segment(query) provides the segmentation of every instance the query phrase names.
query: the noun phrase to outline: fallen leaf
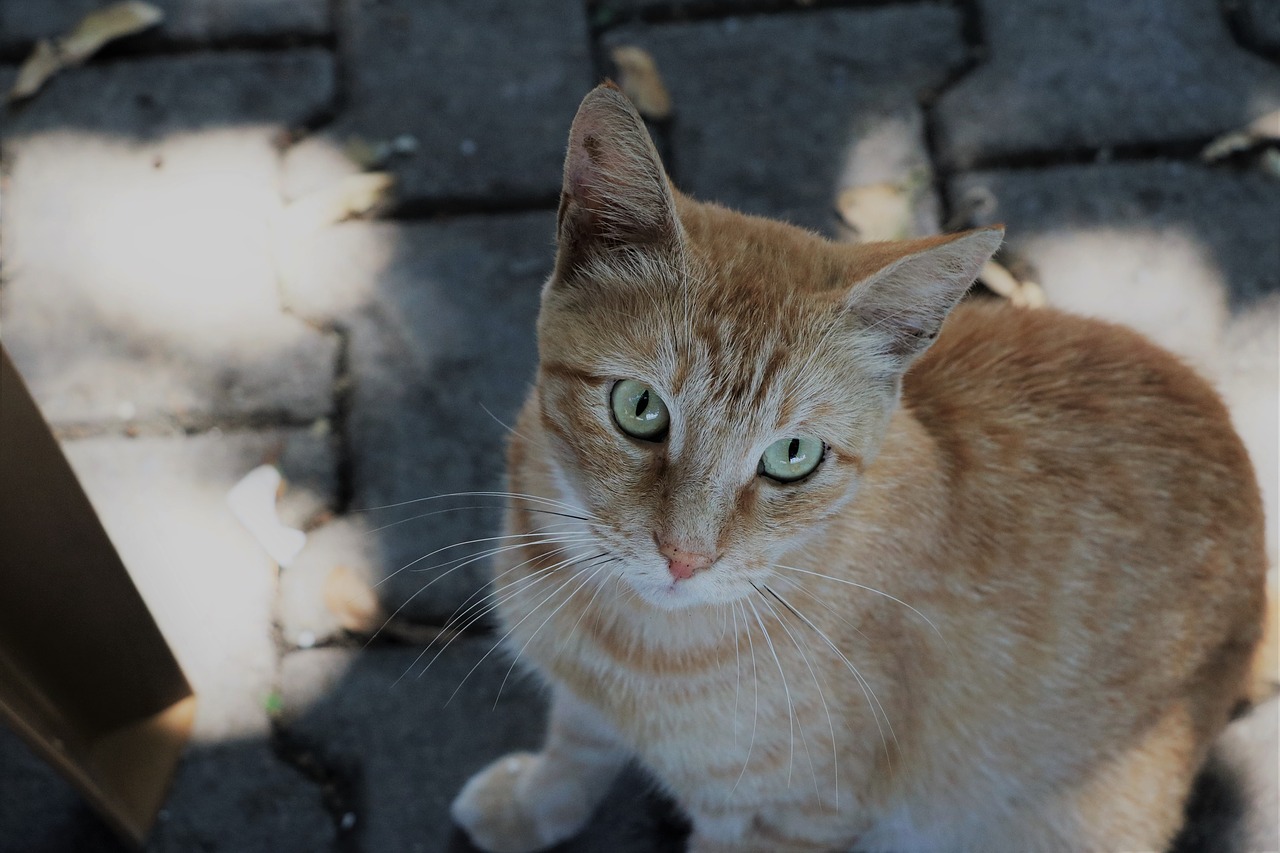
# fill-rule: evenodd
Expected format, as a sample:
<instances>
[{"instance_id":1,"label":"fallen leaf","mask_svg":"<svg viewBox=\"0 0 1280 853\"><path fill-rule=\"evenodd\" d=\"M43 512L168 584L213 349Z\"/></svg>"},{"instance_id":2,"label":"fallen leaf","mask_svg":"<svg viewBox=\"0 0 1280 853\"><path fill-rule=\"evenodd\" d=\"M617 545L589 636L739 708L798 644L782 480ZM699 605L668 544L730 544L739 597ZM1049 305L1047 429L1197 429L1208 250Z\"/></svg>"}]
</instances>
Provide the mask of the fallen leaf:
<instances>
[{"instance_id":1,"label":"fallen leaf","mask_svg":"<svg viewBox=\"0 0 1280 853\"><path fill-rule=\"evenodd\" d=\"M33 96L53 75L63 69L81 64L109 42L148 29L163 20L163 12L152 4L130 0L97 10L85 16L71 32L53 42L42 40L37 42L31 54L20 69L17 80L8 95L9 101L14 102Z\"/></svg>"},{"instance_id":2,"label":"fallen leaf","mask_svg":"<svg viewBox=\"0 0 1280 853\"><path fill-rule=\"evenodd\" d=\"M1269 148L1264 151L1261 161L1261 167L1264 172L1274 178L1280 179L1280 149L1273 148Z\"/></svg>"},{"instance_id":3,"label":"fallen leaf","mask_svg":"<svg viewBox=\"0 0 1280 853\"><path fill-rule=\"evenodd\" d=\"M856 231L859 240L866 242L903 239L909 235L912 216L912 195L909 189L889 182L850 187L842 190L837 198L837 208L844 222Z\"/></svg>"},{"instance_id":4,"label":"fallen leaf","mask_svg":"<svg viewBox=\"0 0 1280 853\"><path fill-rule=\"evenodd\" d=\"M619 72L618 83L623 92L633 103L642 116L659 121L667 119L671 115L672 102L652 56L642 48L634 46L618 46L611 51L611 57Z\"/></svg>"},{"instance_id":5,"label":"fallen leaf","mask_svg":"<svg viewBox=\"0 0 1280 853\"><path fill-rule=\"evenodd\" d=\"M381 628L386 616L373 589L351 569L345 566L337 566L330 572L325 581L323 593L326 606L345 630L360 634L373 634Z\"/></svg>"},{"instance_id":6,"label":"fallen leaf","mask_svg":"<svg viewBox=\"0 0 1280 853\"><path fill-rule=\"evenodd\" d=\"M348 175L320 189L303 196L287 206L284 212L289 235L298 235L369 213L390 200L395 183L394 175L383 172L373 172Z\"/></svg>"},{"instance_id":7,"label":"fallen leaf","mask_svg":"<svg viewBox=\"0 0 1280 853\"><path fill-rule=\"evenodd\" d=\"M16 80L8 94L8 100L12 103L32 96L43 86L45 82L63 67L62 61L55 47L47 40L43 39L37 42L33 50L21 67Z\"/></svg>"},{"instance_id":8,"label":"fallen leaf","mask_svg":"<svg viewBox=\"0 0 1280 853\"><path fill-rule=\"evenodd\" d=\"M376 143L357 136L350 136L343 147L343 153L350 161L364 170L378 169L385 165L390 155L390 147L385 143Z\"/></svg>"},{"instance_id":9,"label":"fallen leaf","mask_svg":"<svg viewBox=\"0 0 1280 853\"><path fill-rule=\"evenodd\" d=\"M1015 306L1033 308L1043 307L1046 303L1044 291L1038 283L1028 279L1018 279L1007 268L995 261L988 261L981 270L978 277L981 282L994 292L1006 298Z\"/></svg>"},{"instance_id":10,"label":"fallen leaf","mask_svg":"<svg viewBox=\"0 0 1280 853\"><path fill-rule=\"evenodd\" d=\"M281 523L276 510L276 503L283 481L279 471L272 465L261 465L251 471L228 492L227 501L232 513L279 566L288 566L306 544L306 534Z\"/></svg>"},{"instance_id":11,"label":"fallen leaf","mask_svg":"<svg viewBox=\"0 0 1280 853\"><path fill-rule=\"evenodd\" d=\"M1249 149L1261 143L1272 141L1280 141L1280 109L1259 117L1244 127L1218 137L1205 147L1201 153L1201 159L1207 162L1214 162L1235 153Z\"/></svg>"},{"instance_id":12,"label":"fallen leaf","mask_svg":"<svg viewBox=\"0 0 1280 853\"><path fill-rule=\"evenodd\" d=\"M81 63L98 51L104 45L114 40L143 31L159 23L165 14L153 5L137 0L130 0L97 10L85 16L71 33L59 40L58 50L67 66Z\"/></svg>"}]
</instances>

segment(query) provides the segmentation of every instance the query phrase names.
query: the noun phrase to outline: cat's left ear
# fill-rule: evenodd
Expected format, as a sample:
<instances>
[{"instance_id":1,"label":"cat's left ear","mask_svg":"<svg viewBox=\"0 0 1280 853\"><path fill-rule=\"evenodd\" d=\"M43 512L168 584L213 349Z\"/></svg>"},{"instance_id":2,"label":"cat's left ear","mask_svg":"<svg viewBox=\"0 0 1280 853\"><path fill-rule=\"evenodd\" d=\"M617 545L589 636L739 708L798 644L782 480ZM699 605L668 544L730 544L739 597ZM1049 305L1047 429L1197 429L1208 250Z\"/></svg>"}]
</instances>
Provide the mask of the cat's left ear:
<instances>
[{"instance_id":1,"label":"cat's left ear","mask_svg":"<svg viewBox=\"0 0 1280 853\"><path fill-rule=\"evenodd\" d=\"M973 283L982 267L1000 246L1004 232L1003 226L995 226L942 237L933 237L898 245L905 250L853 286L846 296L846 309L856 320L861 334L867 336L876 351L889 359L892 369L901 370L931 345L948 315Z\"/></svg>"}]
</instances>

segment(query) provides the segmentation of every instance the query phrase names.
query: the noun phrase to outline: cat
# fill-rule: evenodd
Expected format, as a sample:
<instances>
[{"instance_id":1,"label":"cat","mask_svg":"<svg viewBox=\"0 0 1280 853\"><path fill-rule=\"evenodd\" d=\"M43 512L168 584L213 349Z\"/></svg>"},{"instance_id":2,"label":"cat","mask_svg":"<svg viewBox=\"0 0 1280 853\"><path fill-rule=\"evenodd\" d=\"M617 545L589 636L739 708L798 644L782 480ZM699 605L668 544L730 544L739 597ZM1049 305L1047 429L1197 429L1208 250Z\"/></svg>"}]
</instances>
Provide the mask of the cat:
<instances>
[{"instance_id":1,"label":"cat","mask_svg":"<svg viewBox=\"0 0 1280 853\"><path fill-rule=\"evenodd\" d=\"M679 802L691 821L690 851L1163 851L1180 828L1189 787L1212 742L1242 700L1261 632L1266 566L1262 504L1249 460L1215 391L1178 360L1128 329L1055 312L961 299L1004 236L1000 227L902 242L836 244L794 227L692 200L673 189L642 121L621 92L606 83L586 96L570 129L553 272L541 295L538 375L509 442L507 533L526 545L497 559L494 592L508 648L551 686L548 730L542 752L507 755L472 777L455 799L451 814L479 848L498 853L539 850L575 835L627 760L636 757Z\"/></svg>"}]
</instances>

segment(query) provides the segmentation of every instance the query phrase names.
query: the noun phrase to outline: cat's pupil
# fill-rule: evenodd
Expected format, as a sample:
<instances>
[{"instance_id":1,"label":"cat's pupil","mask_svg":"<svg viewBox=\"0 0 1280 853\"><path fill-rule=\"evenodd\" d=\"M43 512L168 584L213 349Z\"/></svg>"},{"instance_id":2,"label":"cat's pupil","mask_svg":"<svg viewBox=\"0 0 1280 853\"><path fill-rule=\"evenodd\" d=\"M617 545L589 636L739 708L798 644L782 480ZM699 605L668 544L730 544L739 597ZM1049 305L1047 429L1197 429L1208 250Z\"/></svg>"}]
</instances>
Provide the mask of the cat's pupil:
<instances>
[{"instance_id":1,"label":"cat's pupil","mask_svg":"<svg viewBox=\"0 0 1280 853\"><path fill-rule=\"evenodd\" d=\"M800 443L799 439L793 438L790 442L788 448L788 461L793 464L798 461L799 455L798 457Z\"/></svg>"},{"instance_id":2,"label":"cat's pupil","mask_svg":"<svg viewBox=\"0 0 1280 853\"><path fill-rule=\"evenodd\" d=\"M642 394L637 401L635 412L635 417L640 418L647 409L649 405L649 393L646 389Z\"/></svg>"}]
</instances>

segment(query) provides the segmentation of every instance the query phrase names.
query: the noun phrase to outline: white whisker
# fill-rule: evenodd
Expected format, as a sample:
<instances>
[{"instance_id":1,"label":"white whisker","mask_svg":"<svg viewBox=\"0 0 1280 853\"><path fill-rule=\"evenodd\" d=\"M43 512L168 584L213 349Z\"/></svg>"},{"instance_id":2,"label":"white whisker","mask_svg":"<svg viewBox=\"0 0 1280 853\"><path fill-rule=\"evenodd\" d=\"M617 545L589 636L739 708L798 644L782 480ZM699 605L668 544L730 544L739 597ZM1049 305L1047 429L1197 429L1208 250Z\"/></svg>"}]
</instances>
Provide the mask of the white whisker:
<instances>
[{"instance_id":1,"label":"white whisker","mask_svg":"<svg viewBox=\"0 0 1280 853\"><path fill-rule=\"evenodd\" d=\"M787 787L791 785L794 756L795 728L795 714L785 673L771 638L753 602L746 598L746 603L750 608L763 634L770 652L778 668L783 684L788 713L790 734L790 743L787 780Z\"/></svg>"},{"instance_id":2,"label":"white whisker","mask_svg":"<svg viewBox=\"0 0 1280 853\"><path fill-rule=\"evenodd\" d=\"M890 772L892 772L892 763L891 756L880 720L880 716L884 715L884 722L897 745L898 741L887 715L867 680L828 636L810 620L798 611L792 611L821 638L831 650L837 654L851 673L863 691L877 726L885 753Z\"/></svg>"},{"instance_id":3,"label":"white whisker","mask_svg":"<svg viewBox=\"0 0 1280 853\"><path fill-rule=\"evenodd\" d=\"M821 803L821 793L817 778L816 769L807 741L807 737L804 732L799 713L797 711L796 716L797 727L800 732L800 740L810 767L814 789L820 805ZM757 586L753 583L752 585L760 595L764 604L793 642L801 653L802 658L808 667L808 661L803 652L788 628L772 605ZM815 685L817 682L816 675L814 675ZM809 667L811 674L813 674L812 667ZM833 733L833 747L834 745L834 731Z\"/></svg>"},{"instance_id":4,"label":"white whisker","mask_svg":"<svg viewBox=\"0 0 1280 853\"><path fill-rule=\"evenodd\" d=\"M746 756L744 760L743 767L730 792L730 796L735 792L748 768L757 732L759 701L759 689L757 664L754 652L754 643L750 628L750 623L747 617L745 606L741 600L734 603L741 609L744 629L747 635L752 665L753 679L753 719L751 735Z\"/></svg>"},{"instance_id":5,"label":"white whisker","mask_svg":"<svg viewBox=\"0 0 1280 853\"><path fill-rule=\"evenodd\" d=\"M772 564L777 568L813 576L827 580L849 585L880 595L897 603L914 613L926 622L935 633L945 644L946 640L933 622L922 612L898 598L890 594L866 585L849 580L832 576L809 570L778 564Z\"/></svg>"}]
</instances>

